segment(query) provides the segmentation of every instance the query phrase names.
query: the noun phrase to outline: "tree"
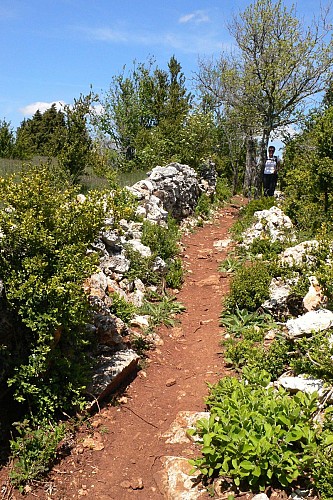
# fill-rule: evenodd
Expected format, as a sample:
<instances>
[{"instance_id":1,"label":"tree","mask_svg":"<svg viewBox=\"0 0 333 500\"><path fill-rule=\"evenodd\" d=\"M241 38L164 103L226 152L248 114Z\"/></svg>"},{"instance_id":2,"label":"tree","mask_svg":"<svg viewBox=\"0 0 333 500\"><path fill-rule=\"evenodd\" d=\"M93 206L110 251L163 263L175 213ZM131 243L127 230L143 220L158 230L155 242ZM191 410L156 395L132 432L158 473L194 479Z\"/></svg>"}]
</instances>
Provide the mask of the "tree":
<instances>
[{"instance_id":1,"label":"tree","mask_svg":"<svg viewBox=\"0 0 333 500\"><path fill-rule=\"evenodd\" d=\"M181 67L175 57L171 57L168 66L168 72L155 66L154 60L150 59L147 64L134 64L133 69L125 74L126 66L121 74L113 78L109 90L101 100L103 113L95 118L97 129L110 137L112 146L117 158L117 167L129 170L135 168L151 168L158 157L163 161L167 156L170 158L179 151L179 132L184 123L190 108L192 96L187 91L185 85L185 77L181 71Z\"/></svg>"},{"instance_id":2,"label":"tree","mask_svg":"<svg viewBox=\"0 0 333 500\"><path fill-rule=\"evenodd\" d=\"M53 157L58 155L63 145L63 141L65 125L64 114L61 110L57 110L55 104L52 104L50 108L43 113L38 109L31 119L24 120L17 130L17 135L15 149L16 155L22 158L32 157L34 155Z\"/></svg>"},{"instance_id":3,"label":"tree","mask_svg":"<svg viewBox=\"0 0 333 500\"><path fill-rule=\"evenodd\" d=\"M86 96L81 95L78 99L74 99L73 106L68 105L64 106L65 126L63 130L63 134L60 140L62 145L61 151L58 155L58 160L60 164L70 176L74 183L78 183L83 174L88 166L93 166L96 159L92 138L90 137L88 127L88 121L91 111L92 104L97 101L97 97L91 93Z\"/></svg>"},{"instance_id":4,"label":"tree","mask_svg":"<svg viewBox=\"0 0 333 500\"><path fill-rule=\"evenodd\" d=\"M42 118L39 129L40 141L38 148L38 154L48 156L56 157L60 152L62 148L62 138L65 127L65 118L63 110L57 110L55 102L42 114Z\"/></svg>"},{"instance_id":5,"label":"tree","mask_svg":"<svg viewBox=\"0 0 333 500\"><path fill-rule=\"evenodd\" d=\"M0 158L11 158L13 154L14 148L15 139L13 130L10 123L3 119L0 123Z\"/></svg>"},{"instance_id":6,"label":"tree","mask_svg":"<svg viewBox=\"0 0 333 500\"><path fill-rule=\"evenodd\" d=\"M303 130L294 138L287 143L284 159L285 170L284 179L286 198L285 209L302 231L311 231L311 236L324 222L331 224L333 209L333 134L332 130L333 116L333 106L326 107L327 100L323 99L323 109L316 111L304 125Z\"/></svg>"},{"instance_id":7,"label":"tree","mask_svg":"<svg viewBox=\"0 0 333 500\"><path fill-rule=\"evenodd\" d=\"M226 54L222 54L217 64L213 64L213 72L209 73L209 66L202 61L198 81L207 91L216 95L219 105L229 106L237 112L249 137L260 135L260 160L253 179L251 175L247 176L259 195L262 176L268 142L273 131L297 122L300 113L304 108L309 97L322 90L333 61L332 42L328 36L329 28L326 24L326 16L321 20L314 20L310 26L305 26L297 19L295 8L287 9L280 0L257 0L230 23L229 30L237 43L237 50L232 59Z\"/></svg>"}]
</instances>

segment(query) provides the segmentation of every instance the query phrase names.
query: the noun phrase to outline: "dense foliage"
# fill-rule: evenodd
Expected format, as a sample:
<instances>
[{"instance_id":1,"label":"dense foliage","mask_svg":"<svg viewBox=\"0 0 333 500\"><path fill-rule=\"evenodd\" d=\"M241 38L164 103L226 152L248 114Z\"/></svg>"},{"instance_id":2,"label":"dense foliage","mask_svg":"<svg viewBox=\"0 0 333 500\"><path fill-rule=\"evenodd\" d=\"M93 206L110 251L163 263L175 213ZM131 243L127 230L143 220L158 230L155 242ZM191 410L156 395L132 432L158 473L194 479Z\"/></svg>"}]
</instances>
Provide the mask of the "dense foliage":
<instances>
[{"instance_id":1,"label":"dense foliage","mask_svg":"<svg viewBox=\"0 0 333 500\"><path fill-rule=\"evenodd\" d=\"M284 164L285 164L284 187L287 196L285 206L285 211L293 220L300 230L312 234L319 230L323 223L330 226L332 221L333 183L333 159L332 136L333 106L316 113L306 125L303 131L287 143Z\"/></svg>"},{"instance_id":2,"label":"dense foliage","mask_svg":"<svg viewBox=\"0 0 333 500\"><path fill-rule=\"evenodd\" d=\"M311 396L299 391L294 395L273 386L282 374L292 374L324 380L329 391L333 380L332 363L333 349L331 343L332 329L298 338L289 337L280 325L261 305L268 296L268 286L274 276L294 277L297 272L298 282L291 290L291 296L302 300L309 288L308 276L314 273L321 282L328 300L328 308L332 305L331 239L325 224L321 229L318 248L312 251L313 263L308 265L294 263L291 267L279 264L278 255L288 243L288 236L285 242L272 243L267 238L255 240L245 253L242 247L220 265L220 271L232 274L231 288L221 315L221 324L225 329L226 334L222 343L227 364L238 373L237 377L224 378L217 384L211 387L207 402L211 417L199 421L196 430L189 431L201 437L203 444L201 456L191 462L203 475L208 484L219 476L222 488L233 498L241 491L248 490L255 492L268 488L295 488L301 485L309 490L314 488L322 499L332 500L332 483L333 463L331 453L333 441L332 426L333 407L329 396L321 398L315 392ZM241 218L234 233L241 242L241 232L254 222L253 214L258 209L264 209L272 200L263 199L250 202L243 210ZM308 236L314 237L314 225L308 229ZM317 225L322 217L323 211L317 217ZM286 207L289 201L288 195L285 200ZM258 253L262 259L257 260Z\"/></svg>"},{"instance_id":3,"label":"dense foliage","mask_svg":"<svg viewBox=\"0 0 333 500\"><path fill-rule=\"evenodd\" d=\"M48 166L43 166L22 172L21 178L0 179L1 210L0 215L1 238L0 243L0 273L3 283L3 293L2 300L15 319L17 334L14 338L15 342L10 353L11 369L9 384L14 390L15 397L18 401L27 403L31 414L40 417L55 415L59 411L71 412L73 408L81 403L81 394L86 378L88 366L85 352L88 340L85 325L88 315L88 303L82 287L83 280L92 273L96 262L95 254L86 254L87 246L93 241L103 222L104 209L100 197L93 193L81 204L76 198L77 190L56 176L52 177Z\"/></svg>"}]
</instances>

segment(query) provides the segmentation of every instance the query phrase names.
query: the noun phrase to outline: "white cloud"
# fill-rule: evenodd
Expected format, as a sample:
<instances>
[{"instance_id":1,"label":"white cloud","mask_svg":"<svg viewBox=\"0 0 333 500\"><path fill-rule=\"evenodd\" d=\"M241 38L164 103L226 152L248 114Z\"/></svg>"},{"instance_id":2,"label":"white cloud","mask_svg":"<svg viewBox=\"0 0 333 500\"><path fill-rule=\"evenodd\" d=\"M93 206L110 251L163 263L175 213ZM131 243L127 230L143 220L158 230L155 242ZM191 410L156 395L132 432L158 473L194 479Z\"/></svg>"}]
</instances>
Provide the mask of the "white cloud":
<instances>
[{"instance_id":1,"label":"white cloud","mask_svg":"<svg viewBox=\"0 0 333 500\"><path fill-rule=\"evenodd\" d=\"M30 116L35 114L38 109L42 114L54 104L56 105L57 110L62 109L62 108L66 103L63 101L43 102L37 101L37 102L29 104L19 110L24 116Z\"/></svg>"},{"instance_id":2,"label":"white cloud","mask_svg":"<svg viewBox=\"0 0 333 500\"><path fill-rule=\"evenodd\" d=\"M181 16L178 21L181 24L192 23L197 24L206 23L210 21L209 17L205 12L201 10L198 10L191 13Z\"/></svg>"}]
</instances>

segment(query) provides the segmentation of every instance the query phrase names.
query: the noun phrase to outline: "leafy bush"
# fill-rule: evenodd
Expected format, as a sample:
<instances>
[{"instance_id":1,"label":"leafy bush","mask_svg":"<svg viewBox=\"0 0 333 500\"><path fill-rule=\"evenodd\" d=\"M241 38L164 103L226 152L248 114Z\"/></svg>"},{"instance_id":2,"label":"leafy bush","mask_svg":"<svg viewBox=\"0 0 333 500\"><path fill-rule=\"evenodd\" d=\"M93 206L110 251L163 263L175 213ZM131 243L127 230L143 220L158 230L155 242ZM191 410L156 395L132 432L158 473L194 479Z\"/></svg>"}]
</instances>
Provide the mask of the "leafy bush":
<instances>
[{"instance_id":1,"label":"leafy bush","mask_svg":"<svg viewBox=\"0 0 333 500\"><path fill-rule=\"evenodd\" d=\"M26 483L38 478L49 470L50 466L57 456L57 447L59 443L65 436L65 424L51 425L46 421L40 422L37 428L32 428L27 419L16 425L18 436L15 440L11 440L11 450L14 461L14 465L10 473L11 483L22 492Z\"/></svg>"},{"instance_id":2,"label":"leafy bush","mask_svg":"<svg viewBox=\"0 0 333 500\"><path fill-rule=\"evenodd\" d=\"M221 202L225 202L229 200L230 200L232 194L232 190L229 184L228 183L227 179L220 177L217 178L217 179L215 191L214 196L214 198Z\"/></svg>"},{"instance_id":3,"label":"leafy bush","mask_svg":"<svg viewBox=\"0 0 333 500\"><path fill-rule=\"evenodd\" d=\"M331 384L333 381L333 366L332 361L333 351L333 347L330 341L330 337L333 333L333 329L318 332L309 338L301 338L296 340L294 350L298 353L291 361L291 365L296 374L306 373L316 378L321 378L330 382Z\"/></svg>"},{"instance_id":4,"label":"leafy bush","mask_svg":"<svg viewBox=\"0 0 333 500\"><path fill-rule=\"evenodd\" d=\"M168 270L165 279L167 287L174 289L180 289L183 283L184 279L184 274L182 264L182 262L180 258L174 258L176 259L172 259L172 261L168 263Z\"/></svg>"},{"instance_id":5,"label":"leafy bush","mask_svg":"<svg viewBox=\"0 0 333 500\"><path fill-rule=\"evenodd\" d=\"M164 295L162 299L157 302L153 302L145 301L140 310L141 314L148 315L150 316L150 326L155 326L163 324L169 327L174 326L175 322L175 316L179 314L185 310L185 307L179 302L178 302L174 296Z\"/></svg>"},{"instance_id":6,"label":"leafy bush","mask_svg":"<svg viewBox=\"0 0 333 500\"><path fill-rule=\"evenodd\" d=\"M268 291L271 280L271 270L269 264L262 262L256 262L248 265L244 264L241 268L237 270L231 283L230 293L225 302L227 310L232 311L236 309L246 309L250 311L255 311L269 296Z\"/></svg>"},{"instance_id":7,"label":"leafy bush","mask_svg":"<svg viewBox=\"0 0 333 500\"><path fill-rule=\"evenodd\" d=\"M155 256L146 257L142 256L140 252L139 252L129 245L126 245L126 255L130 262L130 267L128 271L124 273L124 276L130 280L140 279L144 284L152 284L156 285L160 283L162 278L154 269Z\"/></svg>"},{"instance_id":8,"label":"leafy bush","mask_svg":"<svg viewBox=\"0 0 333 500\"><path fill-rule=\"evenodd\" d=\"M129 302L124 298L119 295L119 294L115 292L111 294L112 302L110 307L110 311L117 317L126 323L128 323L133 317L136 312L136 307L133 303Z\"/></svg>"},{"instance_id":9,"label":"leafy bush","mask_svg":"<svg viewBox=\"0 0 333 500\"><path fill-rule=\"evenodd\" d=\"M91 341L84 329L89 313L89 305L82 287L83 280L94 271L98 257L92 253L87 254L87 247L95 238L102 226L104 218L104 209L99 197L93 192L83 203L77 200L77 189L53 177L49 166L30 167L22 173L19 183L15 177L0 180L0 196L1 200L0 223L2 234L0 241L0 275L3 280L5 292L4 299L6 306L15 315L20 325L15 349L20 356L11 356L15 363L13 375L8 382L14 389L14 397L20 402L28 402L31 414L48 417L62 410L68 412L82 403L82 390L88 373L89 365L86 355L87 342Z\"/></svg>"},{"instance_id":10,"label":"leafy bush","mask_svg":"<svg viewBox=\"0 0 333 500\"><path fill-rule=\"evenodd\" d=\"M293 398L282 389L276 390L267 386L267 379L263 375L260 381L257 373L248 372L244 381L229 377L223 379L216 385L211 388L211 393L207 401L211 414L209 420L203 419L198 421L196 433L201 436L203 441L202 456L190 462L205 476L213 477L218 475L233 482L236 488L256 490L264 490L266 486L276 483L284 487L305 476L313 464L318 442L317 432L310 419L316 408L316 395L308 395L298 392Z\"/></svg>"},{"instance_id":11,"label":"leafy bush","mask_svg":"<svg viewBox=\"0 0 333 500\"><path fill-rule=\"evenodd\" d=\"M115 184L112 191L111 196L108 200L109 208L112 214L114 227L118 227L121 219L131 220L135 220L135 214L137 207L138 203L135 197L126 187L122 188L116 185Z\"/></svg>"},{"instance_id":12,"label":"leafy bush","mask_svg":"<svg viewBox=\"0 0 333 500\"><path fill-rule=\"evenodd\" d=\"M147 220L143 221L142 235L141 242L150 248L155 257L158 256L166 261L179 253L178 243L180 235L179 228L176 221L173 218L169 217L167 223L167 227L158 224L154 224Z\"/></svg>"},{"instance_id":13,"label":"leafy bush","mask_svg":"<svg viewBox=\"0 0 333 500\"><path fill-rule=\"evenodd\" d=\"M270 260L276 257L286 248L286 244L278 240L273 242L267 238L255 238L249 247L249 251L254 255L258 255L258 254L262 255L262 258L266 260L266 259Z\"/></svg>"},{"instance_id":14,"label":"leafy bush","mask_svg":"<svg viewBox=\"0 0 333 500\"><path fill-rule=\"evenodd\" d=\"M218 269L219 272L228 273L233 273L237 270L240 269L243 264L243 260L234 256L229 256L221 262L220 263Z\"/></svg>"},{"instance_id":15,"label":"leafy bush","mask_svg":"<svg viewBox=\"0 0 333 500\"><path fill-rule=\"evenodd\" d=\"M312 473L315 486L320 493L320 498L323 500L331 500L333 497L333 456L332 452L333 444L333 407L329 406L325 411L324 415L323 432L319 435L320 444L315 460L314 467Z\"/></svg>"},{"instance_id":16,"label":"leafy bush","mask_svg":"<svg viewBox=\"0 0 333 500\"><path fill-rule=\"evenodd\" d=\"M212 208L212 202L210 198L207 194L203 193L204 194L201 194L198 200L197 204L195 208L195 213L197 216L201 216L202 218L207 219L210 215Z\"/></svg>"},{"instance_id":17,"label":"leafy bush","mask_svg":"<svg viewBox=\"0 0 333 500\"><path fill-rule=\"evenodd\" d=\"M274 381L290 367L293 358L297 356L297 353L293 353L290 341L280 338L273 340L269 347L265 346L263 340L263 331L256 332L250 329L248 332L244 331L241 340L236 340L232 338L224 341L223 344L227 361L238 368L246 366L259 372L263 370L269 374Z\"/></svg>"},{"instance_id":18,"label":"leafy bush","mask_svg":"<svg viewBox=\"0 0 333 500\"><path fill-rule=\"evenodd\" d=\"M253 329L254 326L258 328L265 326L268 328L273 325L272 319L270 315L266 314L260 314L256 312L249 312L245 309L240 310L237 305L234 313L228 310L222 313L220 317L220 324L226 328L228 332L236 336L238 336L242 333L247 329Z\"/></svg>"}]
</instances>

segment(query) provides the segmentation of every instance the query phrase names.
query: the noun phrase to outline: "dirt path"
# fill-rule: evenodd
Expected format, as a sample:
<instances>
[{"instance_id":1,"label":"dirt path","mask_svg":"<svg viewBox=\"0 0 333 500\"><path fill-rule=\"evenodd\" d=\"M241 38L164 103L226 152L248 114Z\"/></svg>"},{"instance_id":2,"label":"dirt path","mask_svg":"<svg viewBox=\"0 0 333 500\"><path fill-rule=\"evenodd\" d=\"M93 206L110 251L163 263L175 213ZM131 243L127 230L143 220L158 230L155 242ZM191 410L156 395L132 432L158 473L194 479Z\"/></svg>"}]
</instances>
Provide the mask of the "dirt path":
<instances>
[{"instance_id":1,"label":"dirt path","mask_svg":"<svg viewBox=\"0 0 333 500\"><path fill-rule=\"evenodd\" d=\"M226 370L220 352L221 331L219 324L222 300L228 290L229 280L218 273L218 265L230 250L218 243L229 238L228 231L235 220L238 210L234 205L221 209L214 221L183 238L184 249L183 258L187 272L185 284L176 299L186 306L186 312L181 315L181 322L174 328L161 328L159 334L162 340L161 345L149 352L146 365L125 391L118 406L108 405L93 417L91 427L82 430L70 455L57 465L44 489L33 490L24 497L29 500L34 498L63 500L83 498L102 500L124 500L131 499L154 500L167 498L162 480L163 459L167 456L180 456L190 458L196 456L199 450L190 441L179 444L168 444L163 434L167 432L180 411L205 411L204 399L207 395L207 382L213 383L226 374ZM14 493L11 499L18 499L22 496ZM91 438L91 447L87 445L86 438Z\"/></svg>"}]
</instances>

